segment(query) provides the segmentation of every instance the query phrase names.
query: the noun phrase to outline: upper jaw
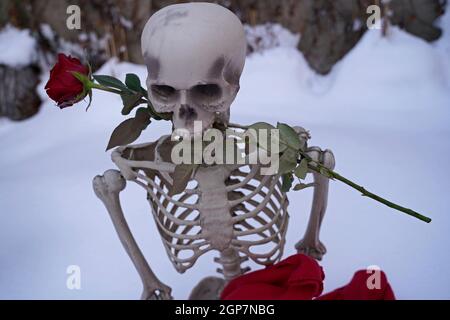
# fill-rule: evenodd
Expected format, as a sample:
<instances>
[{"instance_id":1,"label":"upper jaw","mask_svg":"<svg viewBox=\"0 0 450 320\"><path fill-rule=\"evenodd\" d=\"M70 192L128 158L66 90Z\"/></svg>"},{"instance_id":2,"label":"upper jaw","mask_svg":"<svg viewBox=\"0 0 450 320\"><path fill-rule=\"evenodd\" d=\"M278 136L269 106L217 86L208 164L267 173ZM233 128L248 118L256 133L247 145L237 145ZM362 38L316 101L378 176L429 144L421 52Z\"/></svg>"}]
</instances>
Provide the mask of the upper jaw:
<instances>
[{"instance_id":1,"label":"upper jaw","mask_svg":"<svg viewBox=\"0 0 450 320\"><path fill-rule=\"evenodd\" d=\"M179 112L174 112L172 120L173 125L174 129L174 135L185 139L189 139L202 137L204 133L213 128L216 128L222 131L224 130L221 128L227 128L230 118L230 113L228 108L227 111L221 113L219 112L201 112L201 109L196 109L200 116L195 119L181 119L179 116Z\"/></svg>"},{"instance_id":2,"label":"upper jaw","mask_svg":"<svg viewBox=\"0 0 450 320\"><path fill-rule=\"evenodd\" d=\"M175 128L173 133L176 136L182 137L184 139L194 139L203 137L203 134L208 130L212 128L214 123L212 122L206 124L201 121L196 121L191 124L185 124L184 127Z\"/></svg>"}]
</instances>

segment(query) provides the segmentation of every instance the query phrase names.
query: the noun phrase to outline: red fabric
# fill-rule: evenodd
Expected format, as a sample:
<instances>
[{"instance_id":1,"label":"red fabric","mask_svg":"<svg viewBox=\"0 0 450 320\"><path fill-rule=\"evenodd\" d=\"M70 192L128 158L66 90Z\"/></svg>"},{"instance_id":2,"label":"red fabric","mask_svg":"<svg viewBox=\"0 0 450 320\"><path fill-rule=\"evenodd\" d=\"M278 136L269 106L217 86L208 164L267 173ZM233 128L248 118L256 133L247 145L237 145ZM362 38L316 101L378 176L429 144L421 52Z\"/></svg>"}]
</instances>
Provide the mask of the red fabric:
<instances>
[{"instance_id":1,"label":"red fabric","mask_svg":"<svg viewBox=\"0 0 450 320\"><path fill-rule=\"evenodd\" d=\"M82 95L84 91L84 86L71 72L77 72L87 76L89 73L89 69L85 66L77 59L63 54L58 54L58 61L50 72L50 78L45 88L49 97L57 103L60 108L65 108L71 106L85 98Z\"/></svg>"},{"instance_id":2,"label":"red fabric","mask_svg":"<svg viewBox=\"0 0 450 320\"><path fill-rule=\"evenodd\" d=\"M381 273L380 289L370 290L367 285L367 281L371 274L364 271L357 272L349 284L328 294L321 296L323 289L323 281L325 277L322 269L315 260L304 255L299 254L290 257L279 263L261 270L244 275L230 282L223 292L221 298L223 300L311 300L316 298L319 300L393 300L395 297L384 273Z\"/></svg>"},{"instance_id":3,"label":"red fabric","mask_svg":"<svg viewBox=\"0 0 450 320\"><path fill-rule=\"evenodd\" d=\"M350 283L347 285L334 291L324 295L318 298L318 300L395 300L395 296L393 291L390 285L384 272L381 272L380 277L380 289L369 290L367 284L368 280L372 274L365 271L358 271L354 276Z\"/></svg>"}]
</instances>

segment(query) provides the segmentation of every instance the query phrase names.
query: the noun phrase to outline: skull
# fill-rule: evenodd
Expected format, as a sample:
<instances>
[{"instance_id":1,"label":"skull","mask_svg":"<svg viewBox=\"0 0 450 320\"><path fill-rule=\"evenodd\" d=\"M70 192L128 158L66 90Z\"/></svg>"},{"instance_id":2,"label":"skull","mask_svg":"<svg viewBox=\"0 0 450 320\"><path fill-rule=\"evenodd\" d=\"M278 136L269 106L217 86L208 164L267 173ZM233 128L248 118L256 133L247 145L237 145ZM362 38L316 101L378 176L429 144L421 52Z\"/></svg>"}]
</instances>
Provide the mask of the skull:
<instances>
[{"instance_id":1,"label":"skull","mask_svg":"<svg viewBox=\"0 0 450 320\"><path fill-rule=\"evenodd\" d=\"M240 87L240 79L245 63L247 45L243 26L239 19L229 10L216 4L204 3L189 3L168 6L154 14L149 20L145 27L142 37L142 48L144 60L148 69L147 85L149 94L149 99L158 113L173 113L173 125L175 130L187 130L190 135L196 135L211 127L216 123L227 125L230 117L230 107L236 97ZM201 121L201 126L194 126L195 121Z\"/></svg>"}]
</instances>

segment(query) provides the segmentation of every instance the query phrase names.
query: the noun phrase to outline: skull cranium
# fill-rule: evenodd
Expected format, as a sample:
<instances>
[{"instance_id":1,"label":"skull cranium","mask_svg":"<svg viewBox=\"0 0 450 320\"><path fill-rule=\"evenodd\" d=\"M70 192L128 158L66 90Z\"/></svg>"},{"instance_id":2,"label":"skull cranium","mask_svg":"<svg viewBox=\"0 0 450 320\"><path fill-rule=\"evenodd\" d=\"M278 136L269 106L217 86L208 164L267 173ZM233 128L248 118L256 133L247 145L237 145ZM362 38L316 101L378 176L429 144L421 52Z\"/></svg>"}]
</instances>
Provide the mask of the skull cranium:
<instances>
[{"instance_id":1,"label":"skull cranium","mask_svg":"<svg viewBox=\"0 0 450 320\"><path fill-rule=\"evenodd\" d=\"M201 133L194 131L194 121L202 121L201 132L211 127L217 122L228 124L230 114L230 107L236 97L240 87L240 78L244 67L247 47L244 29L239 19L229 10L216 4L202 3L189 3L168 6L154 14L147 23L142 36L142 48L144 59L148 69L147 85L149 94L149 98L157 112L166 113L173 113L173 121L174 128L188 130L191 135Z\"/></svg>"}]
</instances>

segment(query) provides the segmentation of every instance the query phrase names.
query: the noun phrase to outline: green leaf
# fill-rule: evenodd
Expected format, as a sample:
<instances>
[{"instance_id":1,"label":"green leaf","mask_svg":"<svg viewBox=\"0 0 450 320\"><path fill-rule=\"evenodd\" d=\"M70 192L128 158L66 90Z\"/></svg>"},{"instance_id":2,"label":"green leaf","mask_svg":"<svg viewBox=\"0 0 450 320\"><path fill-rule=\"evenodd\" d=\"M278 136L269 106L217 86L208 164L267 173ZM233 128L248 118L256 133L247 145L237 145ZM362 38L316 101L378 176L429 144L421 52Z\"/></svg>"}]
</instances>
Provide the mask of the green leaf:
<instances>
[{"instance_id":1,"label":"green leaf","mask_svg":"<svg viewBox=\"0 0 450 320\"><path fill-rule=\"evenodd\" d=\"M181 193L187 188L189 181L190 181L193 174L197 167L197 165L187 165L183 164L181 165L177 165L173 176L173 184L171 190L169 190L169 196L173 196Z\"/></svg>"},{"instance_id":2,"label":"green leaf","mask_svg":"<svg viewBox=\"0 0 450 320\"><path fill-rule=\"evenodd\" d=\"M295 172L296 177L297 177L302 180L303 180L306 178L308 171L308 161L305 159L303 159L296 169Z\"/></svg>"},{"instance_id":3,"label":"green leaf","mask_svg":"<svg viewBox=\"0 0 450 320\"><path fill-rule=\"evenodd\" d=\"M258 145L265 150L271 153L272 145L278 145L279 147L279 153L280 153L286 150L287 146L280 141L280 136L277 136L273 134L273 130L277 129L273 126L267 123L263 122L259 122L250 126L249 129L251 129L255 130L257 135L256 137L258 140ZM267 131L266 138L267 136L267 141L262 141L262 137L260 134L260 130L265 130Z\"/></svg>"},{"instance_id":4,"label":"green leaf","mask_svg":"<svg viewBox=\"0 0 450 320\"><path fill-rule=\"evenodd\" d=\"M115 78L110 76L100 75L94 75L93 78L101 85L112 88L119 89L119 90L129 92L129 90L125 84L119 80Z\"/></svg>"},{"instance_id":5,"label":"green leaf","mask_svg":"<svg viewBox=\"0 0 450 320\"><path fill-rule=\"evenodd\" d=\"M255 129L257 131L261 129L270 130L268 131L275 129L275 127L267 123L263 122L259 122L254 124L249 127L251 129Z\"/></svg>"},{"instance_id":6,"label":"green leaf","mask_svg":"<svg viewBox=\"0 0 450 320\"><path fill-rule=\"evenodd\" d=\"M286 124L280 123L278 123L277 127L280 131L280 138L281 142L285 144L289 147L296 150L300 150L301 146L301 142L299 137L297 133L293 128Z\"/></svg>"},{"instance_id":7,"label":"green leaf","mask_svg":"<svg viewBox=\"0 0 450 320\"><path fill-rule=\"evenodd\" d=\"M142 87L141 82L138 76L134 74L127 74L126 77L125 83L128 88L133 91L137 93L140 93L145 97L149 96L147 90Z\"/></svg>"},{"instance_id":8,"label":"green leaf","mask_svg":"<svg viewBox=\"0 0 450 320\"><path fill-rule=\"evenodd\" d=\"M127 74L126 77L125 83L128 88L136 92L141 92L142 87L141 86L141 82L138 76L134 74Z\"/></svg>"},{"instance_id":9,"label":"green leaf","mask_svg":"<svg viewBox=\"0 0 450 320\"><path fill-rule=\"evenodd\" d=\"M148 122L145 126L144 129L148 128L147 127L151 122L151 118L147 108L143 107L141 107L136 111L135 118L137 118L141 119L141 122L146 123L144 122L148 120Z\"/></svg>"},{"instance_id":10,"label":"green leaf","mask_svg":"<svg viewBox=\"0 0 450 320\"><path fill-rule=\"evenodd\" d=\"M293 190L296 191L300 191L314 186L314 184L297 184L294 188Z\"/></svg>"},{"instance_id":11,"label":"green leaf","mask_svg":"<svg viewBox=\"0 0 450 320\"><path fill-rule=\"evenodd\" d=\"M121 96L124 107L122 111L122 115L129 115L134 108L140 105L146 103L144 104L148 103L142 99L143 97L142 93L131 93L133 94L123 93L125 94L121 94Z\"/></svg>"},{"instance_id":12,"label":"green leaf","mask_svg":"<svg viewBox=\"0 0 450 320\"><path fill-rule=\"evenodd\" d=\"M149 102L151 101L147 101L148 107L148 111L152 117L153 118L157 121L164 120L168 121L172 120L173 114L174 113L157 113L154 109L153 105Z\"/></svg>"},{"instance_id":13,"label":"green leaf","mask_svg":"<svg viewBox=\"0 0 450 320\"><path fill-rule=\"evenodd\" d=\"M298 153L297 154L294 150L288 149L284 151L284 152L280 158L279 162L279 166L278 173L281 174L285 174L291 172L295 169L297 165Z\"/></svg>"},{"instance_id":14,"label":"green leaf","mask_svg":"<svg viewBox=\"0 0 450 320\"><path fill-rule=\"evenodd\" d=\"M146 108L140 108L137 112L135 117L126 120L119 125L113 132L107 147L107 151L119 146L124 146L129 144L137 140L141 134L148 126L151 122L150 117Z\"/></svg>"},{"instance_id":15,"label":"green leaf","mask_svg":"<svg viewBox=\"0 0 450 320\"><path fill-rule=\"evenodd\" d=\"M294 178L292 174L284 174L282 178L282 186L281 191L284 192L288 192L291 190L293 182L294 182Z\"/></svg>"}]
</instances>

